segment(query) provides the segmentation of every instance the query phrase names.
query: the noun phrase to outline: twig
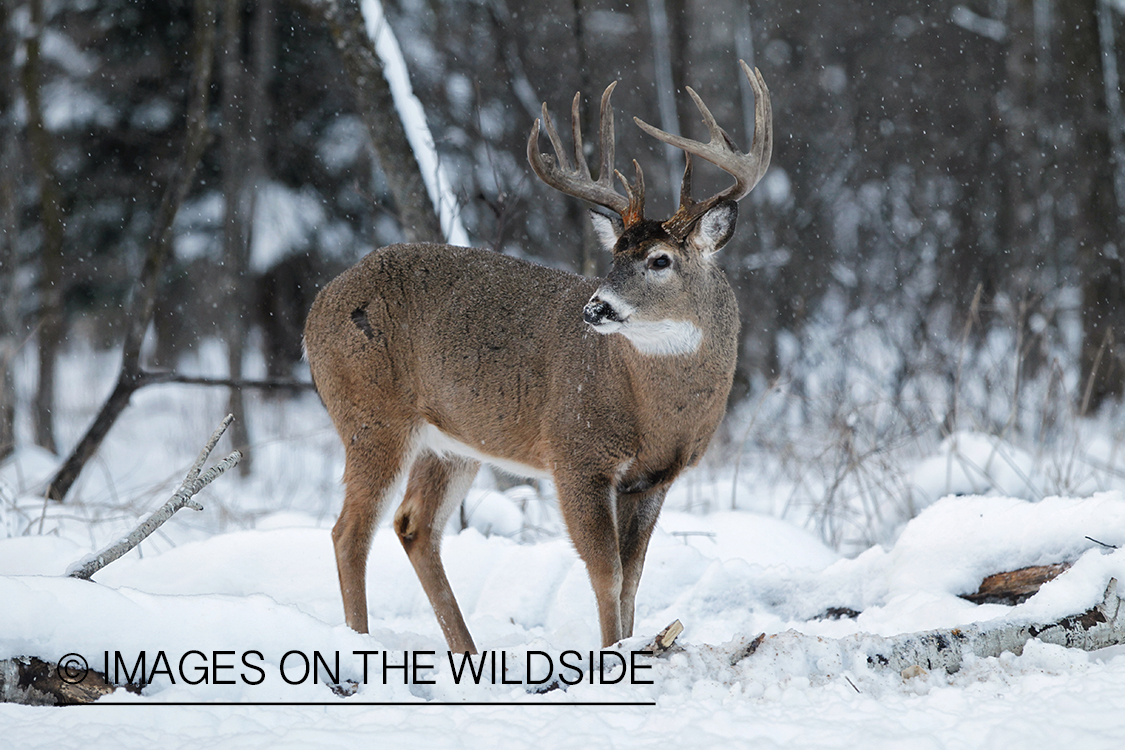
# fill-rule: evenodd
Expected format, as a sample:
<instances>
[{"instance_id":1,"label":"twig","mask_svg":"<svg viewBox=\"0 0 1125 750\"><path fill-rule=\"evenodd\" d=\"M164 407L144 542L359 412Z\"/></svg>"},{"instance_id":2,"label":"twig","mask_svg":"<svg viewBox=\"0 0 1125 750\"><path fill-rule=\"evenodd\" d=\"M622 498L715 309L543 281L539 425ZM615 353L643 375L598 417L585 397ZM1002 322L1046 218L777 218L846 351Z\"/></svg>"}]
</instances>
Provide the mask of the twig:
<instances>
[{"instance_id":1,"label":"twig","mask_svg":"<svg viewBox=\"0 0 1125 750\"><path fill-rule=\"evenodd\" d=\"M669 533L673 536L682 538L686 545L688 542L688 537L696 536L707 537L713 541L717 535L715 532L701 531L674 531Z\"/></svg>"},{"instance_id":2,"label":"twig","mask_svg":"<svg viewBox=\"0 0 1125 750\"><path fill-rule=\"evenodd\" d=\"M180 509L186 506L201 512L204 507L192 498L209 484L238 463L242 456L237 450L200 475L203 465L220 438L233 420L233 415L228 415L213 433L178 489L164 505L130 533L88 559L74 563L67 572L67 576L88 580L99 570L129 552L160 527Z\"/></svg>"},{"instance_id":3,"label":"twig","mask_svg":"<svg viewBox=\"0 0 1125 750\"><path fill-rule=\"evenodd\" d=\"M974 323L978 318L983 288L982 284L977 285L962 335L954 384L952 411L952 418L948 426L949 434L955 433L957 427L960 404L960 394L966 346Z\"/></svg>"},{"instance_id":4,"label":"twig","mask_svg":"<svg viewBox=\"0 0 1125 750\"><path fill-rule=\"evenodd\" d=\"M1097 377L1098 377L1102 359L1107 350L1113 346L1113 328L1107 328L1106 333L1096 355L1088 377L1079 413L1079 416L1084 417L1087 415Z\"/></svg>"}]
</instances>

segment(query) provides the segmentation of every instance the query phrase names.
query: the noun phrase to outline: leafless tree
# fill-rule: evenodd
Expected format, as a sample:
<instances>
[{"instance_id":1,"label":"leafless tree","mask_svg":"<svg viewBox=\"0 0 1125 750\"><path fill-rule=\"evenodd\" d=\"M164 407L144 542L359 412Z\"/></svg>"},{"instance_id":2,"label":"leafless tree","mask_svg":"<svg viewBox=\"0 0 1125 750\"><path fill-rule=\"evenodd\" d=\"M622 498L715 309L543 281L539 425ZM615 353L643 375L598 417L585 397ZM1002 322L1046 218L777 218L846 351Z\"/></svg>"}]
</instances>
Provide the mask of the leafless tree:
<instances>
[{"instance_id":1,"label":"leafless tree","mask_svg":"<svg viewBox=\"0 0 1125 750\"><path fill-rule=\"evenodd\" d=\"M1065 179L1076 198L1077 218L1075 232L1078 243L1078 263L1081 275L1083 336L1080 359L1082 382L1086 385L1082 395L1081 411L1095 410L1107 399L1120 399L1125 387L1125 267L1120 253L1125 246L1125 234L1122 230L1123 215L1118 204L1114 181L1115 156L1112 152L1104 78L1106 73L1099 36L1099 21L1110 21L1109 16L1099 20L1098 0L1074 0L1057 4L1059 45L1069 93L1070 124L1081 158L1064 170Z\"/></svg>"},{"instance_id":2,"label":"leafless tree","mask_svg":"<svg viewBox=\"0 0 1125 750\"><path fill-rule=\"evenodd\" d=\"M224 197L222 298L224 307L223 328L230 378L242 378L243 358L248 331L250 306L249 259L253 198L248 149L253 141L248 130L247 89L256 83L247 74L242 52L243 32L242 13L244 3L239 0L222 0L220 34L221 129L222 183ZM245 454L238 470L243 477L250 473L252 458L244 397L241 389L234 388L229 391L228 410L235 417L231 434L232 441Z\"/></svg>"},{"instance_id":3,"label":"leafless tree","mask_svg":"<svg viewBox=\"0 0 1125 750\"><path fill-rule=\"evenodd\" d=\"M47 495L58 502L64 499L88 460L96 453L106 435L137 389L152 381L141 368L140 352L145 333L152 320L161 276L169 251L172 224L190 186L197 167L210 139L207 118L215 44L216 0L196 0L192 57L194 68L188 114L188 124L181 158L165 189L151 234L144 265L133 291L128 313L121 368L116 387L87 431L50 482Z\"/></svg>"},{"instance_id":4,"label":"leafless tree","mask_svg":"<svg viewBox=\"0 0 1125 750\"><path fill-rule=\"evenodd\" d=\"M42 233L40 259L38 334L39 373L34 406L35 439L37 444L53 452L57 452L53 420L56 359L64 334L62 261L64 241L64 223L52 140L43 120L42 84L43 80L41 45L45 21L43 0L29 0L31 32L25 43L25 58L22 79L27 112L27 135L39 189L39 210Z\"/></svg>"},{"instance_id":5,"label":"leafless tree","mask_svg":"<svg viewBox=\"0 0 1125 750\"><path fill-rule=\"evenodd\" d=\"M13 59L14 35L9 25L12 0L1 0L0 5L0 461L14 450L15 390L11 367L18 348L16 276L17 257L16 246L18 231L16 220L16 191L18 162L15 132L14 106L15 99Z\"/></svg>"},{"instance_id":6,"label":"leafless tree","mask_svg":"<svg viewBox=\"0 0 1125 750\"><path fill-rule=\"evenodd\" d=\"M383 65L366 30L357 0L300 0L301 4L317 19L326 25L335 40L360 113L393 197L402 229L408 240L438 242L444 240L438 215L429 199L424 180L396 110L390 88L383 71Z\"/></svg>"}]
</instances>

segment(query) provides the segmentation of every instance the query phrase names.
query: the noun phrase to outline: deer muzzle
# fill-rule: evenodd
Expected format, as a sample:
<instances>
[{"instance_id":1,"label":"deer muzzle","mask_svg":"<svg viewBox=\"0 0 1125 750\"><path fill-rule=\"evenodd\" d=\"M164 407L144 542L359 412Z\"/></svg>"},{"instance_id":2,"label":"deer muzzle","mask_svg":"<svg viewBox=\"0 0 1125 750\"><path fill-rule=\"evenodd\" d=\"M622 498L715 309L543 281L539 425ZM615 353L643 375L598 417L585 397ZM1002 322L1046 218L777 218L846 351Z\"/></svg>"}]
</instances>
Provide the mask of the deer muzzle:
<instances>
[{"instance_id":1,"label":"deer muzzle","mask_svg":"<svg viewBox=\"0 0 1125 750\"><path fill-rule=\"evenodd\" d=\"M606 327L616 330L626 317L609 302L596 295L586 304L583 310L583 320L596 329Z\"/></svg>"}]
</instances>

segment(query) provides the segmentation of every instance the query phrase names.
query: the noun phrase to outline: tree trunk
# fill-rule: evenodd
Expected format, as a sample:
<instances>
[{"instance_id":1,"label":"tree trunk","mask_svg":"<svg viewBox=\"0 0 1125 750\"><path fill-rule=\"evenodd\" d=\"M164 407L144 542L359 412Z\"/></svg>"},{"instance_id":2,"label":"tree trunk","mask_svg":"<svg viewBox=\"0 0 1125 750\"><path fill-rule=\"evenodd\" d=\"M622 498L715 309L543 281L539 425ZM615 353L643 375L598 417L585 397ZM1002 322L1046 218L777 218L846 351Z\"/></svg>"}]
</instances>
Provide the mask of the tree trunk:
<instances>
[{"instance_id":1,"label":"tree trunk","mask_svg":"<svg viewBox=\"0 0 1125 750\"><path fill-rule=\"evenodd\" d=\"M30 0L32 32L26 43L26 58L23 71L23 85L27 108L27 136L39 184L40 221L42 228L42 241L40 257L38 346L39 358L38 384L34 401L35 440L37 444L53 452L57 452L52 413L54 403L56 359L64 334L62 279L61 275L64 229L57 178L54 166L54 150L43 120L41 96L42 77L40 48L44 23L43 0Z\"/></svg>"},{"instance_id":2,"label":"tree trunk","mask_svg":"<svg viewBox=\"0 0 1125 750\"><path fill-rule=\"evenodd\" d=\"M105 437L135 391L146 383L140 364L140 349L147 329L153 317L158 287L169 249L173 222L191 184L196 168L209 141L207 118L215 40L216 0L196 0L192 55L194 68L184 147L180 161L167 184L150 236L146 258L129 304L120 375L116 387L85 434L52 479L47 491L48 497L59 502L64 499L86 463L97 451Z\"/></svg>"},{"instance_id":3,"label":"tree trunk","mask_svg":"<svg viewBox=\"0 0 1125 750\"><path fill-rule=\"evenodd\" d=\"M1104 70L1099 34L1097 0L1069 0L1055 4L1059 15L1058 33L1068 105L1077 144L1074 160L1063 166L1069 188L1077 197L1078 270L1081 275L1083 335L1080 362L1083 387L1080 408L1082 413L1095 410L1107 400L1120 399L1125 385L1122 356L1125 351L1125 273L1120 253L1125 252L1114 182L1114 158L1109 135L1109 123L1104 84Z\"/></svg>"},{"instance_id":4,"label":"tree trunk","mask_svg":"<svg viewBox=\"0 0 1125 750\"><path fill-rule=\"evenodd\" d=\"M224 195L223 278L225 335L228 353L228 371L232 380L243 377L243 358L247 335L249 286L247 278L249 261L248 228L248 174L246 124L242 46L242 2L238 0L224 0L222 15L221 73L222 111L222 175ZM251 470L251 456L248 449L249 437L243 391L237 387L229 390L228 410L235 418L231 436L232 444L243 451L244 459L238 468L244 478Z\"/></svg>"},{"instance_id":5,"label":"tree trunk","mask_svg":"<svg viewBox=\"0 0 1125 750\"><path fill-rule=\"evenodd\" d=\"M17 233L15 181L18 170L16 132L13 105L16 99L13 62L14 35L10 28L9 4L8 0L0 0L0 462L14 450L15 437L14 433L15 393L11 367L20 343L16 331L17 323L16 258L15 245Z\"/></svg>"},{"instance_id":6,"label":"tree trunk","mask_svg":"<svg viewBox=\"0 0 1125 750\"><path fill-rule=\"evenodd\" d=\"M590 76L587 51L586 4L581 0L573 0L574 18L574 42L576 51L580 91L589 103L583 110L582 126L585 132L593 134L598 133L600 92L596 90ZM599 269L599 259L604 252L597 237L584 202L568 199L568 205L578 213L577 224L582 227L582 236L577 261L577 272L586 277L597 277ZM600 163L600 154L594 168ZM595 179L600 178L600 174L594 174Z\"/></svg>"},{"instance_id":7,"label":"tree trunk","mask_svg":"<svg viewBox=\"0 0 1125 750\"><path fill-rule=\"evenodd\" d=\"M407 240L413 242L442 242L444 238L437 213L429 197L422 174L397 112L389 85L385 77L383 64L366 32L357 0L301 0L301 4L324 22L335 40L356 98L357 109L365 125L398 211L399 220Z\"/></svg>"}]
</instances>

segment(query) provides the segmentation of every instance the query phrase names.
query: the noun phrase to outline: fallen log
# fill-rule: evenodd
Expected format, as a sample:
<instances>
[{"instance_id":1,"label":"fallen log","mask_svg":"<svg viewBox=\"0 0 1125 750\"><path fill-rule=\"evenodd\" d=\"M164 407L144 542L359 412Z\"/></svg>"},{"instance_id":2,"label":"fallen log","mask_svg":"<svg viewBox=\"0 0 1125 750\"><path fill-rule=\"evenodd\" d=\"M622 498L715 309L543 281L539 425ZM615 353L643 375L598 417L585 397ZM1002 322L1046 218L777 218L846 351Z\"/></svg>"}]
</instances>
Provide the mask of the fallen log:
<instances>
[{"instance_id":1,"label":"fallen log","mask_svg":"<svg viewBox=\"0 0 1125 750\"><path fill-rule=\"evenodd\" d=\"M961 595L962 598L977 604L993 604L1016 605L1025 601L1036 593L1043 584L1053 579L1071 567L1070 562L1052 564L1022 568L1017 570L990 575L982 581L977 591L973 593Z\"/></svg>"},{"instance_id":2,"label":"fallen log","mask_svg":"<svg viewBox=\"0 0 1125 750\"><path fill-rule=\"evenodd\" d=\"M810 662L829 665L837 673L859 668L888 669L909 677L924 671L942 670L950 674L959 671L966 656L973 655L979 658L997 657L1006 651L1021 656L1025 644L1034 638L1046 643L1092 651L1125 643L1125 607L1118 593L1118 581L1113 577L1106 587L1102 602L1088 610L1050 623L987 623L887 637L861 633L838 639L828 639L801 633L792 630L755 639L753 648L748 648L744 640L731 646L732 664L751 657L766 658L770 654L800 651L817 654Z\"/></svg>"},{"instance_id":3,"label":"fallen log","mask_svg":"<svg viewBox=\"0 0 1125 750\"><path fill-rule=\"evenodd\" d=\"M35 657L17 657L0 661L0 702L5 702L36 706L65 706L92 703L102 696L114 692L114 686L107 684L100 673L86 671L83 665L47 662Z\"/></svg>"}]
</instances>

